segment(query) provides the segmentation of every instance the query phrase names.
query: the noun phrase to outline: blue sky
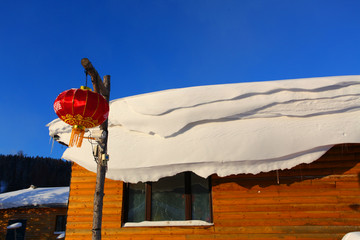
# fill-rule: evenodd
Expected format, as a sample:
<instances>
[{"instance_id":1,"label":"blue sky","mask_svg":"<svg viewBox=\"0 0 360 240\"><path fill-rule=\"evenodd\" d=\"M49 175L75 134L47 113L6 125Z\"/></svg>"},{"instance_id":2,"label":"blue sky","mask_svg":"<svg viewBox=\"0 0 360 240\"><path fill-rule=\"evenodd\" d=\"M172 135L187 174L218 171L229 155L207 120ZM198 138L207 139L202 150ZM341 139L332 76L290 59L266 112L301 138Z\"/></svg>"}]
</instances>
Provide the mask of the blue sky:
<instances>
[{"instance_id":1,"label":"blue sky","mask_svg":"<svg viewBox=\"0 0 360 240\"><path fill-rule=\"evenodd\" d=\"M1 125L0 154L15 154L20 150L29 156L47 156L59 158L65 148L56 143L52 153L46 124L57 117L52 106L58 94L67 89L79 87L85 83L85 74L80 62L83 57L89 58L101 76L111 75L111 99L167 89L203 85L313 77L344 75L356 75L360 73L360 2L355 0L163 0L109 0L99 1L65 0L61 1L37 0L32 1L2 0L0 11L0 67L2 90L0 95Z\"/></svg>"}]
</instances>

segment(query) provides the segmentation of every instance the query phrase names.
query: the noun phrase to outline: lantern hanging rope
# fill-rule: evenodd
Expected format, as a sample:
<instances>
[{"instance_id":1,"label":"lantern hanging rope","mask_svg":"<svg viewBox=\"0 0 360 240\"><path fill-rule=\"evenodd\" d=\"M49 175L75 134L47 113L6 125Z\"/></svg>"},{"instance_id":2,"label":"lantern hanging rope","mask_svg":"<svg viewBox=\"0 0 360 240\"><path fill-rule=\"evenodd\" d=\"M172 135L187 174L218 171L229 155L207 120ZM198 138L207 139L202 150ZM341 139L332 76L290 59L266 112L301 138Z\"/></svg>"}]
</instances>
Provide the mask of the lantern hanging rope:
<instances>
[{"instance_id":1,"label":"lantern hanging rope","mask_svg":"<svg viewBox=\"0 0 360 240\"><path fill-rule=\"evenodd\" d=\"M92 128L98 126L104 122L107 118L109 113L109 105L103 96L99 94L92 91L87 87L81 86L80 89L73 89L67 90L59 94L54 103L54 108L55 112L61 120L70 125L73 126L69 143L69 147L78 146L76 147L81 147L84 136L85 130L87 128Z\"/></svg>"}]
</instances>

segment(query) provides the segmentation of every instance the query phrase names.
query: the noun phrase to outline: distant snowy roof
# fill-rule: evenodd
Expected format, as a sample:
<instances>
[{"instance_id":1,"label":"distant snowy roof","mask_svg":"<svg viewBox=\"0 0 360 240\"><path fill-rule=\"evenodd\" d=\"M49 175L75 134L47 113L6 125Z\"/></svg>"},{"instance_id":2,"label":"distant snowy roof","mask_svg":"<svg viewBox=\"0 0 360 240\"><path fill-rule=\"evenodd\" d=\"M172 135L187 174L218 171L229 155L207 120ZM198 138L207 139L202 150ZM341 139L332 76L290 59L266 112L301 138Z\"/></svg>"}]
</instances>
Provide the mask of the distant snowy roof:
<instances>
[{"instance_id":1,"label":"distant snowy roof","mask_svg":"<svg viewBox=\"0 0 360 240\"><path fill-rule=\"evenodd\" d=\"M0 194L0 209L16 208L20 207L49 206L66 206L68 202L69 191L69 187L53 187L49 188L31 188L10 192Z\"/></svg>"},{"instance_id":2,"label":"distant snowy roof","mask_svg":"<svg viewBox=\"0 0 360 240\"><path fill-rule=\"evenodd\" d=\"M232 84L194 87L157 92L119 99L112 101L110 106L108 151L110 156L108 178L129 182L148 181L155 181L162 177L169 176L185 171L192 171L201 176L206 177L215 173L221 176L244 173L257 173L280 169L291 168L302 163L309 163L317 159L336 143L360 143L360 76L343 76L339 77L330 77ZM93 159L91 144L85 140L81 148L69 148L63 153L63 158L75 162L96 173L96 164ZM71 128L57 118L48 125L51 136L58 135L60 141L67 143L69 139Z\"/></svg>"}]
</instances>

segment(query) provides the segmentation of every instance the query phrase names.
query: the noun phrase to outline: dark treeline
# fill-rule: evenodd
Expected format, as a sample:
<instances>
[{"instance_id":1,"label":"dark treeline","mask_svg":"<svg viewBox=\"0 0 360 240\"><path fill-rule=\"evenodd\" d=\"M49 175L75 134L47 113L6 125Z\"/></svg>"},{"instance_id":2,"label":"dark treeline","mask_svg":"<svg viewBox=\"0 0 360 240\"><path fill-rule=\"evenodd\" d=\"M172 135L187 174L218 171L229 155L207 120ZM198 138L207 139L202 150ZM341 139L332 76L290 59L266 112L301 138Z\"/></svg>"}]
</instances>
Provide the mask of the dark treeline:
<instances>
[{"instance_id":1,"label":"dark treeline","mask_svg":"<svg viewBox=\"0 0 360 240\"><path fill-rule=\"evenodd\" d=\"M32 185L39 187L51 187L68 186L70 185L71 167L71 162L67 162L59 159L46 158L42 157L30 157L24 156L22 153L17 155L0 155L0 193L18 190L28 188Z\"/></svg>"}]
</instances>

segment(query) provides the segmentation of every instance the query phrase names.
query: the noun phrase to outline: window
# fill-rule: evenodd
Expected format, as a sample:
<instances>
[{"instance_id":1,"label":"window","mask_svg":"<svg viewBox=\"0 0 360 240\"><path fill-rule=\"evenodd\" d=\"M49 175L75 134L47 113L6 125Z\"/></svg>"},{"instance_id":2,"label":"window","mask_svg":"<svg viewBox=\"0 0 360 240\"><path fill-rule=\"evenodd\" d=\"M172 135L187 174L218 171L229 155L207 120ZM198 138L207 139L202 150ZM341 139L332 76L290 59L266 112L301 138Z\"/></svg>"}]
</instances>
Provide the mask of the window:
<instances>
[{"instance_id":1,"label":"window","mask_svg":"<svg viewBox=\"0 0 360 240\"><path fill-rule=\"evenodd\" d=\"M124 198L125 202L124 221L129 222L156 221L170 221L193 220L202 220L208 222L212 222L211 211L211 203L209 178L205 179L198 176L190 172L184 172L171 177L163 178L156 182L141 183L133 184L126 184L125 187Z\"/></svg>"},{"instance_id":2,"label":"window","mask_svg":"<svg viewBox=\"0 0 360 240\"><path fill-rule=\"evenodd\" d=\"M26 222L27 221L23 219L20 219L16 220L9 220L8 225L8 227L13 224L14 224L13 227L11 227L7 229L6 240L15 240L13 239L20 240L24 240L25 238Z\"/></svg>"},{"instance_id":3,"label":"window","mask_svg":"<svg viewBox=\"0 0 360 240\"><path fill-rule=\"evenodd\" d=\"M66 215L58 215L56 216L55 233L64 232L66 228Z\"/></svg>"}]
</instances>

